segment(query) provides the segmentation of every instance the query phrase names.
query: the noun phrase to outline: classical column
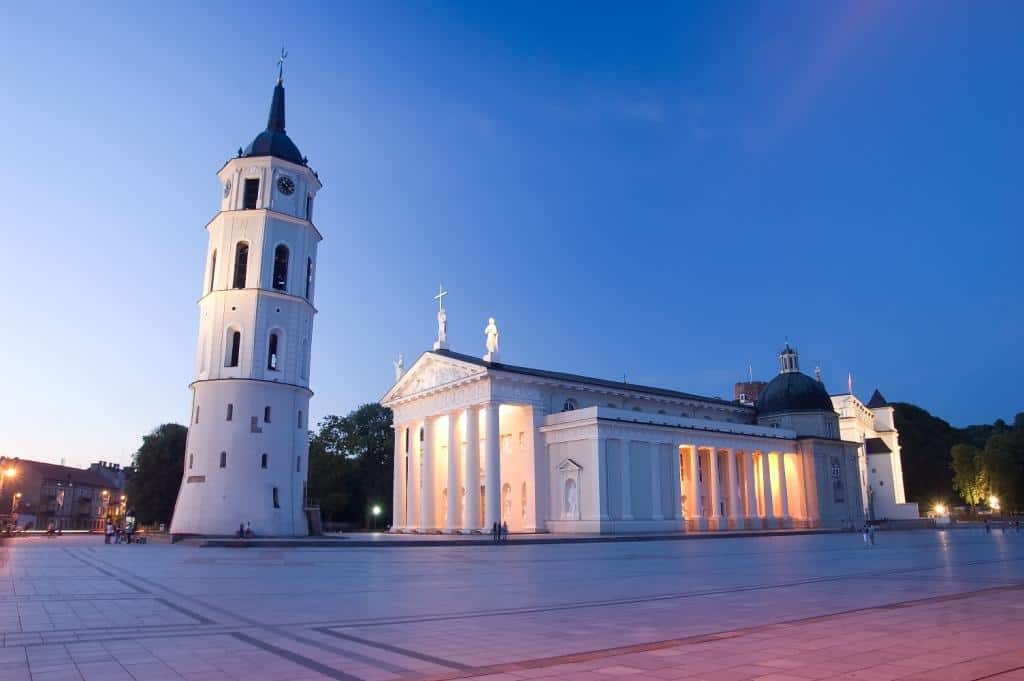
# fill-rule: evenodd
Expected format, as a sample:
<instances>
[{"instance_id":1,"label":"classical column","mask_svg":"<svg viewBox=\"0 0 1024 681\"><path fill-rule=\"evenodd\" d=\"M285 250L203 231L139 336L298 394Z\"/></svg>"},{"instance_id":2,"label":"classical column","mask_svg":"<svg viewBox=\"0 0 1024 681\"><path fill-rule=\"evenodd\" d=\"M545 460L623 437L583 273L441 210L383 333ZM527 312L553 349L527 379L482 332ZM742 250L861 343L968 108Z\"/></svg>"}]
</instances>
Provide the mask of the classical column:
<instances>
[{"instance_id":1,"label":"classical column","mask_svg":"<svg viewBox=\"0 0 1024 681\"><path fill-rule=\"evenodd\" d=\"M610 518L608 504L609 484L608 486L609 475L607 451L607 445L608 439L599 436L597 443L598 444L599 492L599 512L601 521L608 521Z\"/></svg>"},{"instance_id":2,"label":"classical column","mask_svg":"<svg viewBox=\"0 0 1024 681\"><path fill-rule=\"evenodd\" d=\"M435 485L433 444L434 434L434 420L430 417L424 418L423 429L424 436L421 445L422 471L420 517L419 528L421 532L428 532L436 527L434 501Z\"/></svg>"},{"instance_id":3,"label":"classical column","mask_svg":"<svg viewBox=\"0 0 1024 681\"><path fill-rule=\"evenodd\" d=\"M622 520L633 520L631 497L631 462L630 455L631 441L625 439L621 441L621 460L622 510Z\"/></svg>"},{"instance_id":4,"label":"classical column","mask_svg":"<svg viewBox=\"0 0 1024 681\"><path fill-rule=\"evenodd\" d=\"M671 451L672 475L671 486L672 512L671 519L676 520L683 518L682 500L681 465L681 461L680 446L673 444Z\"/></svg>"},{"instance_id":5,"label":"classical column","mask_svg":"<svg viewBox=\"0 0 1024 681\"><path fill-rule=\"evenodd\" d=\"M393 426L394 443L393 466L393 506L391 532L399 532L405 524L405 508L404 504L405 482L404 478L405 468L405 463L402 446L403 436L403 427L400 423Z\"/></svg>"},{"instance_id":6,"label":"classical column","mask_svg":"<svg viewBox=\"0 0 1024 681\"><path fill-rule=\"evenodd\" d=\"M760 516L759 518L756 490L756 484L754 460L754 455L752 451L744 452L744 474L746 485L745 513L748 527L757 528L761 527Z\"/></svg>"},{"instance_id":7,"label":"classical column","mask_svg":"<svg viewBox=\"0 0 1024 681\"><path fill-rule=\"evenodd\" d=\"M721 513L721 488L719 478L718 451L716 447L711 447L708 454L709 466L709 483L711 502L711 513L709 517L709 526L713 529L724 529L725 523Z\"/></svg>"},{"instance_id":8,"label":"classical column","mask_svg":"<svg viewBox=\"0 0 1024 681\"><path fill-rule=\"evenodd\" d=\"M699 469L699 452L697 447L694 445L690 447L690 455L689 490L688 495L691 501L690 505L692 520L692 527L689 529L698 530L706 529L701 500L701 488Z\"/></svg>"},{"instance_id":9,"label":"classical column","mask_svg":"<svg viewBox=\"0 0 1024 681\"><path fill-rule=\"evenodd\" d=\"M657 442L650 442L650 449L651 490L652 506L652 520L661 520L665 518L662 510L660 450L661 444Z\"/></svg>"},{"instance_id":10,"label":"classical column","mask_svg":"<svg viewBox=\"0 0 1024 681\"><path fill-rule=\"evenodd\" d=\"M765 452L760 452L763 487L762 492L764 510L763 519L763 527L767 528L772 526L774 517L773 500L772 496L769 455Z\"/></svg>"},{"instance_id":11,"label":"classical column","mask_svg":"<svg viewBox=\"0 0 1024 681\"><path fill-rule=\"evenodd\" d=\"M418 526L419 504L419 446L418 441L419 425L415 422L406 425L409 429L408 440L405 445L406 449L407 469L406 474L407 492L406 507L407 521L405 527L406 532L415 531Z\"/></svg>"},{"instance_id":12,"label":"classical column","mask_svg":"<svg viewBox=\"0 0 1024 681\"><path fill-rule=\"evenodd\" d=\"M456 531L459 525L458 512L460 494L459 477L459 467L458 444L456 432L458 413L453 411L447 415L447 491L447 498L446 517L444 533L452 533Z\"/></svg>"},{"instance_id":13,"label":"classical column","mask_svg":"<svg viewBox=\"0 0 1024 681\"><path fill-rule=\"evenodd\" d=\"M785 454L779 451L778 456L778 471L780 504L780 525L785 526L789 523L790 519L788 504L788 492L786 479L785 460Z\"/></svg>"},{"instance_id":14,"label":"classical column","mask_svg":"<svg viewBox=\"0 0 1024 681\"><path fill-rule=\"evenodd\" d=\"M463 510L463 516L462 529L467 532L480 531L480 479L478 414L475 408L469 407L464 410L465 438L466 442L464 484L466 488L465 503Z\"/></svg>"},{"instance_id":15,"label":"classical column","mask_svg":"<svg viewBox=\"0 0 1024 681\"><path fill-rule=\"evenodd\" d=\"M500 435L499 404L495 402L489 402L485 407L485 492L485 531L490 531L495 521L500 523L501 497L500 446Z\"/></svg>"},{"instance_id":16,"label":"classical column","mask_svg":"<svg viewBox=\"0 0 1024 681\"><path fill-rule=\"evenodd\" d=\"M738 473L736 457L737 455L736 451L732 449L726 449L726 453L728 464L729 489L727 502L728 510L728 524L733 528L742 528L743 523L739 513L739 492Z\"/></svg>"}]
</instances>

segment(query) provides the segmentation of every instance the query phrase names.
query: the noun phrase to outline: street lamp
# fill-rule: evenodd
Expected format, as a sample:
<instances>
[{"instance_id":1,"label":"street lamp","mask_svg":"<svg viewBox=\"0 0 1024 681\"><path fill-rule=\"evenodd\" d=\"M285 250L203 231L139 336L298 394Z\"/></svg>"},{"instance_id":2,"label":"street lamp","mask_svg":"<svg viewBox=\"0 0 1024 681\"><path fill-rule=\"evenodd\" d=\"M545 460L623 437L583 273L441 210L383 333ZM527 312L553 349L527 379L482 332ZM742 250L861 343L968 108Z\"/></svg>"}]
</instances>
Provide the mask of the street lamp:
<instances>
[{"instance_id":1,"label":"street lamp","mask_svg":"<svg viewBox=\"0 0 1024 681\"><path fill-rule=\"evenodd\" d=\"M11 513L14 514L22 496L22 492L18 492L13 496L12 503Z\"/></svg>"},{"instance_id":2,"label":"street lamp","mask_svg":"<svg viewBox=\"0 0 1024 681\"><path fill-rule=\"evenodd\" d=\"M371 511L373 519L371 529L375 529L376 519L380 514L382 510L380 505L376 504L372 507Z\"/></svg>"},{"instance_id":3,"label":"street lamp","mask_svg":"<svg viewBox=\"0 0 1024 681\"><path fill-rule=\"evenodd\" d=\"M10 466L3 470L2 475L0 475L0 495L2 495L5 480L8 478L12 478L17 475L17 470L14 466Z\"/></svg>"},{"instance_id":4,"label":"street lamp","mask_svg":"<svg viewBox=\"0 0 1024 681\"><path fill-rule=\"evenodd\" d=\"M999 499L995 495L991 495L988 500L991 510L996 511L1000 511L1000 506Z\"/></svg>"}]
</instances>

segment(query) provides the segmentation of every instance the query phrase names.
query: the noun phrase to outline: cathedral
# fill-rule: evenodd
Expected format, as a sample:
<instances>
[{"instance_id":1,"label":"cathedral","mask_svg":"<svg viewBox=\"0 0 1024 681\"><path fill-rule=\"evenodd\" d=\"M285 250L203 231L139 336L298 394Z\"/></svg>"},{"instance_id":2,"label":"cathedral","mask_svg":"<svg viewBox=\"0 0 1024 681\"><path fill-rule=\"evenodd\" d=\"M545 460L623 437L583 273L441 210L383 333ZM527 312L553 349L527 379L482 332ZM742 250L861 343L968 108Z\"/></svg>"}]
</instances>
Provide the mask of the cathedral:
<instances>
[{"instance_id":1,"label":"cathedral","mask_svg":"<svg viewBox=\"0 0 1024 681\"><path fill-rule=\"evenodd\" d=\"M447 343L444 307L438 312L439 340L406 371L396 364L396 382L380 402L394 411L393 532L475 533L505 522L512 532L625 533L860 526L866 519L906 519L918 517L916 504L904 503L898 440L891 409L878 392L866 406L851 394L830 396L821 380L800 372L798 352L786 343L779 356L779 373L771 382L738 384L736 401L713 398L668 389L506 364L500 360L494 319L487 325L487 354L480 358L452 351Z\"/></svg>"}]
</instances>

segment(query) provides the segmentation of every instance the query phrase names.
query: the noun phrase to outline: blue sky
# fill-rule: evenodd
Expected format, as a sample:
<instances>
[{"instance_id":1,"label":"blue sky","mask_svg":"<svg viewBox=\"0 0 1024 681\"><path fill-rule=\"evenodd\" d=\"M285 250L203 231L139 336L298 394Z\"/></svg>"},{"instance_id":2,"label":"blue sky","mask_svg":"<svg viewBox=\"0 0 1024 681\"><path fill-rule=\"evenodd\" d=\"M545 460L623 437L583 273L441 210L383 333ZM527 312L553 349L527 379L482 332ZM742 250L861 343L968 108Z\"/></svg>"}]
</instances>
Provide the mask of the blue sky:
<instances>
[{"instance_id":1,"label":"blue sky","mask_svg":"<svg viewBox=\"0 0 1024 681\"><path fill-rule=\"evenodd\" d=\"M725 396L751 365L759 378L775 375L779 347L787 336L800 349L805 372L819 362L830 391L843 391L849 370L862 399L878 386L889 399L914 402L957 425L1011 417L1020 409L1022 322L1018 277L1022 238L1023 4L1011 2L812 3L339 3L9 5L0 29L6 60L0 120L4 140L2 233L9 287L3 313L7 363L0 399L0 454L85 465L99 459L128 463L143 434L163 421L186 421L206 238L203 228L218 207L217 168L264 127L281 44L291 51L286 73L289 133L326 183L316 208L321 244L312 373L314 419L378 399L389 386L397 353L411 361L433 341L436 287L445 282L453 350L482 355L486 317L498 318L504 361Z\"/></svg>"}]
</instances>

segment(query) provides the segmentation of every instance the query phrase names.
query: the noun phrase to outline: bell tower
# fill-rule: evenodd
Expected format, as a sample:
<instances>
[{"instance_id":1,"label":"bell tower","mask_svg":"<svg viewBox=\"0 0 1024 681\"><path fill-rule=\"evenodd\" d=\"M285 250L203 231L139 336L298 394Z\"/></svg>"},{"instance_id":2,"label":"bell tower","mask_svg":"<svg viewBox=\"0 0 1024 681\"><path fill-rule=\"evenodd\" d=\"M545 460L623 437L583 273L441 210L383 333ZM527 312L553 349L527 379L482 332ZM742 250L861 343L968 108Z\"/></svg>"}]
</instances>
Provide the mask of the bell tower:
<instances>
[{"instance_id":1,"label":"bell tower","mask_svg":"<svg viewBox=\"0 0 1024 681\"><path fill-rule=\"evenodd\" d=\"M183 477L171 524L172 535L230 535L247 523L258 536L302 536L308 534L304 503L308 464L308 422L310 355L312 339L317 248L322 236L312 222L315 197L322 184L285 131L285 96L283 74L279 73L265 130L218 171L222 191L220 209L206 227L209 236L199 307L199 328L192 404Z\"/></svg>"}]
</instances>

